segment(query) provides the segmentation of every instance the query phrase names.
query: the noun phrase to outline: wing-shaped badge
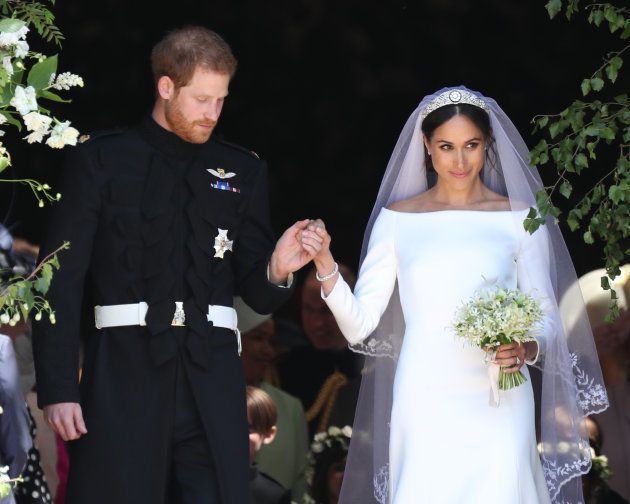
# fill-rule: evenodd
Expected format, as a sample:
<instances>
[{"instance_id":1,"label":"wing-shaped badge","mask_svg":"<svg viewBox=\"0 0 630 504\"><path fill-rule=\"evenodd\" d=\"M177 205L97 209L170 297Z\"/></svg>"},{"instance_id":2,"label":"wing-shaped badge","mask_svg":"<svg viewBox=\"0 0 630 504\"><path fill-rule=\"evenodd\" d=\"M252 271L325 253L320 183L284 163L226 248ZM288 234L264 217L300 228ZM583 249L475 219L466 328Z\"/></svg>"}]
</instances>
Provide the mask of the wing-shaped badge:
<instances>
[{"instance_id":1,"label":"wing-shaped badge","mask_svg":"<svg viewBox=\"0 0 630 504\"><path fill-rule=\"evenodd\" d=\"M212 169L207 169L207 171L216 177L220 179L228 179L233 177L237 174L233 172L227 172L222 168L217 168L216 170Z\"/></svg>"}]
</instances>

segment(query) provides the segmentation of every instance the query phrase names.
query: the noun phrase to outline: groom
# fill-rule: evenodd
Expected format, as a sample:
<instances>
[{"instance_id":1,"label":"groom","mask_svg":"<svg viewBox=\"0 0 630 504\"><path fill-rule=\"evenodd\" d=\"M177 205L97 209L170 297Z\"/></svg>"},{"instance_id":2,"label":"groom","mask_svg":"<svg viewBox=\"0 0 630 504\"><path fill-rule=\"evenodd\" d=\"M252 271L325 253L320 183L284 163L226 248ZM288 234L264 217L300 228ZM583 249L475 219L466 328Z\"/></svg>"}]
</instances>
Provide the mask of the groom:
<instances>
[{"instance_id":1,"label":"groom","mask_svg":"<svg viewBox=\"0 0 630 504\"><path fill-rule=\"evenodd\" d=\"M245 385L240 357L241 342L232 301L236 293L260 313L271 313L292 294L292 274L311 259L298 238L308 221L298 222L284 233L274 248L269 220L266 165L253 152L212 137L237 64L232 52L220 35L201 27L189 27L169 33L152 51L152 65L156 86L156 100L152 113L138 127L98 135L73 150L65 166L61 184L63 198L52 216L42 252L42 258L65 240L72 242L48 293L58 323L34 323L34 344L39 402L48 423L69 445L71 463L66 502L73 504L248 503L248 430L245 407ZM83 344L81 372L79 368L81 340ZM89 316L82 318L82 307L87 307Z\"/></svg>"}]
</instances>

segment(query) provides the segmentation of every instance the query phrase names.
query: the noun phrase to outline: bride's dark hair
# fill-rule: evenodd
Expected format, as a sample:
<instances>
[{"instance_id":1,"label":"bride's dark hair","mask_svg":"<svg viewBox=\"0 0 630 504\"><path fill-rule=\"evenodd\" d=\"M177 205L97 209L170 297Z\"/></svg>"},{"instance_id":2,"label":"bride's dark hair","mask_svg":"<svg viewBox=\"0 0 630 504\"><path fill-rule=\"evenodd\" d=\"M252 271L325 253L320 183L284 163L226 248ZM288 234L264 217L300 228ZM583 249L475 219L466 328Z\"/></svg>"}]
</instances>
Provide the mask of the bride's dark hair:
<instances>
[{"instance_id":1,"label":"bride's dark hair","mask_svg":"<svg viewBox=\"0 0 630 504\"><path fill-rule=\"evenodd\" d=\"M459 104L447 105L439 108L428 114L422 123L421 130L427 139L431 139L436 129L456 115L463 115L472 121L479 129L482 133L490 149L492 142L492 132L489 115L482 108L466 103ZM424 146L427 171L433 170L432 160Z\"/></svg>"}]
</instances>

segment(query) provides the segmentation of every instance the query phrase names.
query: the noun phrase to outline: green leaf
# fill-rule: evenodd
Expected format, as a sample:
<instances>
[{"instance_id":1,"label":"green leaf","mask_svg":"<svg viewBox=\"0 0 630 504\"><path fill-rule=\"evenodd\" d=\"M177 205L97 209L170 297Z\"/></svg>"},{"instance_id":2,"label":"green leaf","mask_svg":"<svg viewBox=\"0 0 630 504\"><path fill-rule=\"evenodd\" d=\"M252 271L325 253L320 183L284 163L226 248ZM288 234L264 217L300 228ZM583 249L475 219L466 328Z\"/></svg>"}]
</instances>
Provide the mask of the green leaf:
<instances>
[{"instance_id":1,"label":"green leaf","mask_svg":"<svg viewBox=\"0 0 630 504\"><path fill-rule=\"evenodd\" d=\"M16 32L25 26L27 24L22 20L14 18L6 18L0 21L0 32L12 33Z\"/></svg>"},{"instance_id":2,"label":"green leaf","mask_svg":"<svg viewBox=\"0 0 630 504\"><path fill-rule=\"evenodd\" d=\"M594 240L590 230L589 230L585 232L583 236L584 242L588 244L593 244L594 242Z\"/></svg>"},{"instance_id":3,"label":"green leaf","mask_svg":"<svg viewBox=\"0 0 630 504\"><path fill-rule=\"evenodd\" d=\"M584 79L581 84L581 90L583 94L583 96L586 96L591 90L591 84L590 79Z\"/></svg>"},{"instance_id":4,"label":"green leaf","mask_svg":"<svg viewBox=\"0 0 630 504\"><path fill-rule=\"evenodd\" d=\"M611 22L615 22L617 17L617 13L615 8L612 5L608 4L605 7L604 12L604 16L606 20L610 23Z\"/></svg>"},{"instance_id":5,"label":"green leaf","mask_svg":"<svg viewBox=\"0 0 630 504\"><path fill-rule=\"evenodd\" d=\"M556 137L559 133L561 128L561 126L560 122L556 122L552 124L551 124L549 128L550 135L552 139Z\"/></svg>"},{"instance_id":6,"label":"green leaf","mask_svg":"<svg viewBox=\"0 0 630 504\"><path fill-rule=\"evenodd\" d=\"M589 125L585 130L585 134L588 136L599 136L600 134L600 129L599 127L594 125Z\"/></svg>"},{"instance_id":7,"label":"green leaf","mask_svg":"<svg viewBox=\"0 0 630 504\"><path fill-rule=\"evenodd\" d=\"M22 122L15 118L10 112L5 110L6 111L2 111L2 112L6 119L7 123L12 125L15 126L21 133L23 127Z\"/></svg>"},{"instance_id":8,"label":"green leaf","mask_svg":"<svg viewBox=\"0 0 630 504\"><path fill-rule=\"evenodd\" d=\"M588 160L585 154L581 153L580 153L576 156L575 161L575 165L578 167L583 168L587 168L588 166Z\"/></svg>"},{"instance_id":9,"label":"green leaf","mask_svg":"<svg viewBox=\"0 0 630 504\"><path fill-rule=\"evenodd\" d=\"M71 103L71 100L64 99L58 95L47 90L44 90L39 93L39 97L46 99L56 102L65 103Z\"/></svg>"},{"instance_id":10,"label":"green leaf","mask_svg":"<svg viewBox=\"0 0 630 504\"><path fill-rule=\"evenodd\" d=\"M605 69L606 73L607 76L610 81L614 83L616 81L618 74L618 69L612 65L607 65Z\"/></svg>"},{"instance_id":11,"label":"green leaf","mask_svg":"<svg viewBox=\"0 0 630 504\"><path fill-rule=\"evenodd\" d=\"M599 91L603 88L604 84L604 80L598 77L594 78L590 79L590 83L593 90L595 91Z\"/></svg>"},{"instance_id":12,"label":"green leaf","mask_svg":"<svg viewBox=\"0 0 630 504\"><path fill-rule=\"evenodd\" d=\"M548 116L544 116L538 120L538 126L541 128L545 127L547 124L549 120L549 118Z\"/></svg>"},{"instance_id":13,"label":"green leaf","mask_svg":"<svg viewBox=\"0 0 630 504\"><path fill-rule=\"evenodd\" d=\"M626 191L623 190L620 186L616 185L611 185L609 189L609 198L616 204L618 204L625 199L625 195Z\"/></svg>"},{"instance_id":14,"label":"green leaf","mask_svg":"<svg viewBox=\"0 0 630 504\"><path fill-rule=\"evenodd\" d=\"M592 12L592 21L595 25L595 26L599 27L604 20L605 19L603 11L601 9L597 9Z\"/></svg>"},{"instance_id":15,"label":"green leaf","mask_svg":"<svg viewBox=\"0 0 630 504\"><path fill-rule=\"evenodd\" d=\"M628 95L626 94L622 94L615 97L614 98L615 101L620 104L624 104L628 99Z\"/></svg>"},{"instance_id":16,"label":"green leaf","mask_svg":"<svg viewBox=\"0 0 630 504\"><path fill-rule=\"evenodd\" d=\"M603 290L610 290L611 286L610 288L609 278L606 276L602 276L601 279L601 286Z\"/></svg>"},{"instance_id":17,"label":"green leaf","mask_svg":"<svg viewBox=\"0 0 630 504\"><path fill-rule=\"evenodd\" d=\"M40 274L36 281L34 286L37 291L45 295L50 286L53 274L53 268L49 263L45 263L42 267Z\"/></svg>"},{"instance_id":18,"label":"green leaf","mask_svg":"<svg viewBox=\"0 0 630 504\"><path fill-rule=\"evenodd\" d=\"M34 87L38 92L49 86L51 76L57 71L58 59L57 55L55 55L47 58L43 61L34 65L31 69L28 75L27 80L28 85Z\"/></svg>"},{"instance_id":19,"label":"green leaf","mask_svg":"<svg viewBox=\"0 0 630 504\"><path fill-rule=\"evenodd\" d=\"M568 199L570 196L572 192L572 186L568 180L564 180L560 186L559 191L561 195Z\"/></svg>"},{"instance_id":20,"label":"green leaf","mask_svg":"<svg viewBox=\"0 0 630 504\"><path fill-rule=\"evenodd\" d=\"M551 19L552 19L561 11L562 5L562 0L549 0L549 1L545 6L546 9L550 18Z\"/></svg>"},{"instance_id":21,"label":"green leaf","mask_svg":"<svg viewBox=\"0 0 630 504\"><path fill-rule=\"evenodd\" d=\"M10 164L9 159L4 157L1 157L0 160L0 173L4 171Z\"/></svg>"},{"instance_id":22,"label":"green leaf","mask_svg":"<svg viewBox=\"0 0 630 504\"><path fill-rule=\"evenodd\" d=\"M608 127L604 128L600 131L600 137L603 138L607 140L614 140L615 138L615 133L612 128Z\"/></svg>"}]
</instances>

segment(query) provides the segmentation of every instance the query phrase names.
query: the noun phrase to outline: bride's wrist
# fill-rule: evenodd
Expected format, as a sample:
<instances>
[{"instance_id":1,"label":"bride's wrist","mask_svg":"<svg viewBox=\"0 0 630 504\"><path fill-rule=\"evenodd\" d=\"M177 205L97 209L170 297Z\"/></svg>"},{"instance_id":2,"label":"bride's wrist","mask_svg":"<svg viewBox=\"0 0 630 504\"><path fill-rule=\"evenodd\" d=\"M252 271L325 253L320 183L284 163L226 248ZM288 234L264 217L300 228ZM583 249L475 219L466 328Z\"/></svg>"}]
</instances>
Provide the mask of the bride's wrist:
<instances>
[{"instance_id":1,"label":"bride's wrist","mask_svg":"<svg viewBox=\"0 0 630 504\"><path fill-rule=\"evenodd\" d=\"M317 271L320 276L325 276L329 274L333 271L335 267L335 263L334 259L330 253L328 253L323 257L317 257L313 260L316 267Z\"/></svg>"}]
</instances>

